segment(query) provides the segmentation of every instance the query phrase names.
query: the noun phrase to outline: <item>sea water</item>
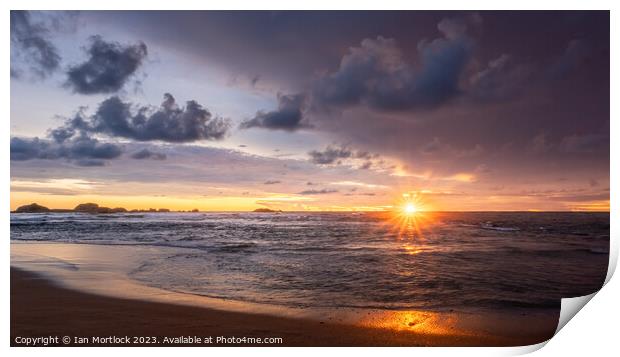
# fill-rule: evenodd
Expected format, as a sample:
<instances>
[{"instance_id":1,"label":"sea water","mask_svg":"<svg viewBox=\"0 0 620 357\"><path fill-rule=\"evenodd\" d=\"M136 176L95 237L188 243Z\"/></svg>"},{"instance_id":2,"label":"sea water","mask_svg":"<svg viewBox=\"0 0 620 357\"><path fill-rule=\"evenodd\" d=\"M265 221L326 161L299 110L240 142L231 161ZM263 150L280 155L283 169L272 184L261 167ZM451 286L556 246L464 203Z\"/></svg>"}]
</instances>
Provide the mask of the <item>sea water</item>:
<instances>
[{"instance_id":1,"label":"sea water","mask_svg":"<svg viewBox=\"0 0 620 357\"><path fill-rule=\"evenodd\" d=\"M67 213L11 214L11 242L58 242L78 244L123 245L144 245L161 250L161 254L136 263L129 277L149 286L217 298L303 308L345 308L450 310L469 309L559 309L561 298L589 294L600 288L606 275L609 253L609 213L519 213L497 212L420 213L413 217L396 217L391 213L155 213L97 214Z\"/></svg>"}]
</instances>

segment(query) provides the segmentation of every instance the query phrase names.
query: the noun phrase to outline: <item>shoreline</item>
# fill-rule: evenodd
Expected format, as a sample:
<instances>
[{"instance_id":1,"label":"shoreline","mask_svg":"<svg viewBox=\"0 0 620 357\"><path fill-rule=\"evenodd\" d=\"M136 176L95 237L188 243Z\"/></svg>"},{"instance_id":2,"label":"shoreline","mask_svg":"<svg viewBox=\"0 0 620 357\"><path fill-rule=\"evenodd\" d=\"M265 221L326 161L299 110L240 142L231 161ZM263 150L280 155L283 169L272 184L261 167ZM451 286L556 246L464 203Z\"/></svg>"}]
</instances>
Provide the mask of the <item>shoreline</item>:
<instances>
[{"instance_id":1,"label":"shoreline","mask_svg":"<svg viewBox=\"0 0 620 357\"><path fill-rule=\"evenodd\" d=\"M129 273L141 262L166 253L162 248L38 242L38 243L11 243L11 345L17 345L14 338L20 336L70 335L106 336L124 334L151 336L155 334L169 337L210 335L214 336L283 337L283 346L519 346L539 343L552 337L557 326L559 312L513 311L500 311L496 313L468 312L464 311L440 312L421 310L375 310L344 308L320 309L298 309L214 298L153 287L130 278Z\"/></svg>"},{"instance_id":2,"label":"shoreline","mask_svg":"<svg viewBox=\"0 0 620 357\"><path fill-rule=\"evenodd\" d=\"M212 336L260 338L273 337L282 339L282 343L264 344L231 344L235 346L522 346L542 342L552 336L537 336L509 338L487 335L463 335L456 331L444 334L431 334L321 322L305 319L218 310L206 307L199 307L132 299L109 297L72 290L59 286L41 275L11 267L11 317L11 346L21 346L16 341L17 337L65 336L78 337L110 336L155 337L159 339L186 336ZM215 344L150 344L94 343L76 344L72 342L66 346L191 346L231 346L225 343ZM54 345L65 346L62 342Z\"/></svg>"}]
</instances>

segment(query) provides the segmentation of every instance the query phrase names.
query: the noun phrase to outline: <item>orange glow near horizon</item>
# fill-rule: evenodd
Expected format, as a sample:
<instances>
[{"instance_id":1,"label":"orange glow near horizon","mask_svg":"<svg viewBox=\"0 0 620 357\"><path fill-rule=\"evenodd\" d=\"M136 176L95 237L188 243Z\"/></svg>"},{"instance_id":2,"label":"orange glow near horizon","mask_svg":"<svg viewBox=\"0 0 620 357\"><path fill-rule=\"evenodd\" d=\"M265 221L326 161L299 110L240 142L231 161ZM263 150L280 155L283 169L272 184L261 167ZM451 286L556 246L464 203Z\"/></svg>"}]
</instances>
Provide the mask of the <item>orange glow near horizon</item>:
<instances>
[{"instance_id":1,"label":"orange glow near horizon","mask_svg":"<svg viewBox=\"0 0 620 357\"><path fill-rule=\"evenodd\" d=\"M466 196L466 199L453 200L442 191L434 191L427 189L402 193L406 188L393 187L386 191L387 195L363 196L346 195L337 193L326 195L302 195L294 193L258 192L247 195L243 189L226 189L218 195L197 195L198 189L191 193L186 186L180 186L179 193L160 194L165 188L159 187L124 186L124 191L114 194L105 192L95 193L96 185L78 180L57 180L51 183L46 181L41 183L12 181L10 197L10 209L15 211L19 206L36 203L52 209L71 209L81 203L91 202L110 208L123 207L129 210L134 209L165 208L175 211L185 211L195 209L202 211L251 211L258 208L267 208L292 211L391 212L398 221L414 223L430 218L435 211L569 211L596 212L609 212L610 205L609 200L589 201L575 203L544 200L535 203L531 197ZM399 196L395 201L389 197ZM148 194L156 191L159 194ZM64 194L64 189L70 193ZM129 190L135 192L130 195Z\"/></svg>"},{"instance_id":2,"label":"orange glow near horizon","mask_svg":"<svg viewBox=\"0 0 620 357\"><path fill-rule=\"evenodd\" d=\"M395 206L397 209L393 211L392 216L386 223L391 231L396 232L398 239L415 240L424 240L424 236L422 230L424 225L428 225L432 217L432 213L425 210L426 204L418 192L406 192L401 195Z\"/></svg>"},{"instance_id":3,"label":"orange glow near horizon","mask_svg":"<svg viewBox=\"0 0 620 357\"><path fill-rule=\"evenodd\" d=\"M51 209L71 209L81 203L91 202L103 206L112 208L117 207L122 207L129 210L134 209L165 208L176 211L197 209L201 211L249 211L263 206L256 204L257 199L249 197L191 197L137 196L114 196L92 195L60 196L56 196L33 193L18 193L11 192L11 209L13 210L22 205L37 203Z\"/></svg>"},{"instance_id":4,"label":"orange glow near horizon","mask_svg":"<svg viewBox=\"0 0 620 357\"><path fill-rule=\"evenodd\" d=\"M217 197L191 196L174 197L170 196L157 196L137 195L133 196L115 195L82 194L78 195L54 195L39 193L19 192L11 192L10 209L15 210L20 206L35 203L51 209L71 209L81 203L95 203L100 206L113 208L122 207L129 210L136 209L166 208L172 211L185 211L196 209L201 211L238 212L245 212L260 208L280 209L284 211L326 211L357 212L388 211L390 206L383 205L334 205L329 202L322 202L315 198L301 195L268 194L257 196L221 196Z\"/></svg>"}]
</instances>

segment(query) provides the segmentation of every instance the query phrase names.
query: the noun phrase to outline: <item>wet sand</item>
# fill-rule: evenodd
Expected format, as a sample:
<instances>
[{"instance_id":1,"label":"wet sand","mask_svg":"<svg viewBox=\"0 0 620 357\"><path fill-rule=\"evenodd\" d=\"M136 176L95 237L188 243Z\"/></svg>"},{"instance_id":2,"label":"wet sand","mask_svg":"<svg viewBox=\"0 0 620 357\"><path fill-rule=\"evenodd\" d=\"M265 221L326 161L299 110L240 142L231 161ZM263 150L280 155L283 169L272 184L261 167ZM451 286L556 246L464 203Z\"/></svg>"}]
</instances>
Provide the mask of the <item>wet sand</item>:
<instances>
[{"instance_id":1,"label":"wet sand","mask_svg":"<svg viewBox=\"0 0 620 357\"><path fill-rule=\"evenodd\" d=\"M203 337L213 336L214 344L201 343L200 346L222 346L230 344L215 342L216 336L256 338L274 337L282 338L282 343L262 344L248 343L234 344L238 346L520 346L538 343L551 338L553 331L525 336L506 337L502 336L466 334L458 330L432 334L381 328L373 328L295 318L226 311L200 307L104 296L71 290L58 285L40 275L11 267L11 346L17 346L16 337L67 336L76 337L141 336L157 337L158 343L149 346L175 345L162 343L164 337L196 336ZM90 342L82 345L112 345L135 346L139 344L103 344ZM64 345L61 340L57 345Z\"/></svg>"}]
</instances>

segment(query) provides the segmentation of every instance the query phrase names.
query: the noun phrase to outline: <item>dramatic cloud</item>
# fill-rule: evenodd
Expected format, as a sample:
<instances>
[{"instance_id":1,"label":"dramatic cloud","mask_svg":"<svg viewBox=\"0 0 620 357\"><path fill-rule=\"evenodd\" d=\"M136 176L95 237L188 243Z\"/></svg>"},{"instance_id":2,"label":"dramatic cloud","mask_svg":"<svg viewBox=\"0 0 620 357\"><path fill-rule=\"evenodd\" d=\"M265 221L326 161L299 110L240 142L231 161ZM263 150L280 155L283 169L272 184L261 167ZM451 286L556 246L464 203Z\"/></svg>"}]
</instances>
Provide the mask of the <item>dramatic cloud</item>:
<instances>
[{"instance_id":1,"label":"dramatic cloud","mask_svg":"<svg viewBox=\"0 0 620 357\"><path fill-rule=\"evenodd\" d=\"M11 139L10 150L11 160L20 161L35 159L44 159L48 160L61 159L66 159L73 162L79 166L103 166L106 160L118 158L122 153L121 147L115 144L109 143L102 143L98 140L89 136L88 129L88 123L82 118L81 111L73 118L67 121L64 127L53 129L48 131L48 137L52 140L42 140L37 137L26 139L15 137Z\"/></svg>"},{"instance_id":2,"label":"dramatic cloud","mask_svg":"<svg viewBox=\"0 0 620 357\"><path fill-rule=\"evenodd\" d=\"M523 64L517 64L511 56L507 54L503 54L497 58L490 61L487 67L471 76L469 92L477 99L486 100L496 100L505 99L515 94L520 90L524 88L531 76L533 70L530 66Z\"/></svg>"},{"instance_id":3,"label":"dramatic cloud","mask_svg":"<svg viewBox=\"0 0 620 357\"><path fill-rule=\"evenodd\" d=\"M245 129L254 127L267 129L291 131L311 127L304 119L305 95L301 94L293 95L286 95L278 94L278 110L266 112L262 111L257 112L254 118L248 120L241 123L240 128Z\"/></svg>"},{"instance_id":4,"label":"dramatic cloud","mask_svg":"<svg viewBox=\"0 0 620 357\"><path fill-rule=\"evenodd\" d=\"M395 40L379 36L375 39L367 38L362 41L360 47L353 47L342 59L338 70L320 79L313 94L319 105L343 107L364 104L379 110L407 110L433 107L443 103L459 94L459 78L470 57L473 42L465 33L465 23L444 19L438 25L438 29L444 36L431 41L423 40L418 43L418 51L420 67L416 68L405 60L402 52Z\"/></svg>"},{"instance_id":5,"label":"dramatic cloud","mask_svg":"<svg viewBox=\"0 0 620 357\"><path fill-rule=\"evenodd\" d=\"M48 155L49 143L46 141L42 141L37 138L31 139L24 139L13 137L15 138L11 138L10 147L10 154L11 160L15 160L19 161L28 160L36 158L40 158L45 159L52 158L51 151Z\"/></svg>"},{"instance_id":6,"label":"dramatic cloud","mask_svg":"<svg viewBox=\"0 0 620 357\"><path fill-rule=\"evenodd\" d=\"M79 130L91 133L102 134L112 137L125 138L140 141L161 141L178 143L202 140L219 140L225 137L230 127L229 120L218 117L213 117L210 112L195 101L188 101L184 107L179 107L171 94L165 93L163 104L157 109L141 106L132 112L133 104L124 102L117 96L110 97L101 103L94 115L87 119L83 119L83 113L78 113L75 118L68 120L63 127L51 131L53 137L63 137Z\"/></svg>"},{"instance_id":7,"label":"dramatic cloud","mask_svg":"<svg viewBox=\"0 0 620 357\"><path fill-rule=\"evenodd\" d=\"M310 157L310 161L316 164L323 165L327 165L337 163L342 159L347 159L351 158L360 159L370 159L375 156L367 152L363 151L355 151L346 146L332 146L330 145L322 151L313 150L308 153ZM370 168L369 164L366 168Z\"/></svg>"},{"instance_id":8,"label":"dramatic cloud","mask_svg":"<svg viewBox=\"0 0 620 357\"><path fill-rule=\"evenodd\" d=\"M179 108L171 94L165 94L164 101L159 109L139 107L133 115L131 104L122 102L118 97L114 96L101 103L93 116L86 116L82 108L73 118L66 120L63 126L47 131L50 140L11 138L11 160L21 161L33 159L67 159L81 166L103 166L106 160L115 159L123 153L121 147L112 143L101 143L90 135L101 134L114 138L125 138L144 141L190 142L200 140L215 140L223 138L230 126L229 121L219 118L212 118L211 113L194 101L188 101L185 108ZM130 155L134 159L165 160L167 155L144 148Z\"/></svg>"},{"instance_id":9,"label":"dramatic cloud","mask_svg":"<svg viewBox=\"0 0 620 357\"><path fill-rule=\"evenodd\" d=\"M44 159L48 160L59 159L66 159L72 161L80 166L100 166L104 165L105 160L114 159L120 156L122 152L121 148L115 144L107 143L101 143L97 140L84 135L77 135L75 137L58 142L46 140L42 140L38 138L24 139L15 137L11 138L10 147L10 152L11 160L22 161L34 159Z\"/></svg>"},{"instance_id":10,"label":"dramatic cloud","mask_svg":"<svg viewBox=\"0 0 620 357\"><path fill-rule=\"evenodd\" d=\"M61 58L56 47L49 41L49 31L45 24L41 22L34 22L30 12L13 10L10 14L11 56L11 77L19 77L22 73L22 69L18 67L26 63L31 71L36 76L40 78L45 78L59 68Z\"/></svg>"},{"instance_id":11,"label":"dramatic cloud","mask_svg":"<svg viewBox=\"0 0 620 357\"><path fill-rule=\"evenodd\" d=\"M75 92L82 94L113 93L121 89L127 81L136 71L141 65L144 59L147 55L147 47L144 43L140 43L133 45L124 46L118 43L105 41L99 36L91 37L90 45L86 50L88 57L87 61L81 64L70 67L67 73L67 80L65 84Z\"/></svg>"},{"instance_id":12,"label":"dramatic cloud","mask_svg":"<svg viewBox=\"0 0 620 357\"><path fill-rule=\"evenodd\" d=\"M131 158L140 160L147 159L160 160L164 160L167 158L166 154L162 153L154 152L145 148L132 154Z\"/></svg>"},{"instance_id":13,"label":"dramatic cloud","mask_svg":"<svg viewBox=\"0 0 620 357\"><path fill-rule=\"evenodd\" d=\"M315 195L326 194L337 193L338 191L339 190L327 189L322 189L320 190L305 190L298 193L298 194L303 195Z\"/></svg>"}]
</instances>

